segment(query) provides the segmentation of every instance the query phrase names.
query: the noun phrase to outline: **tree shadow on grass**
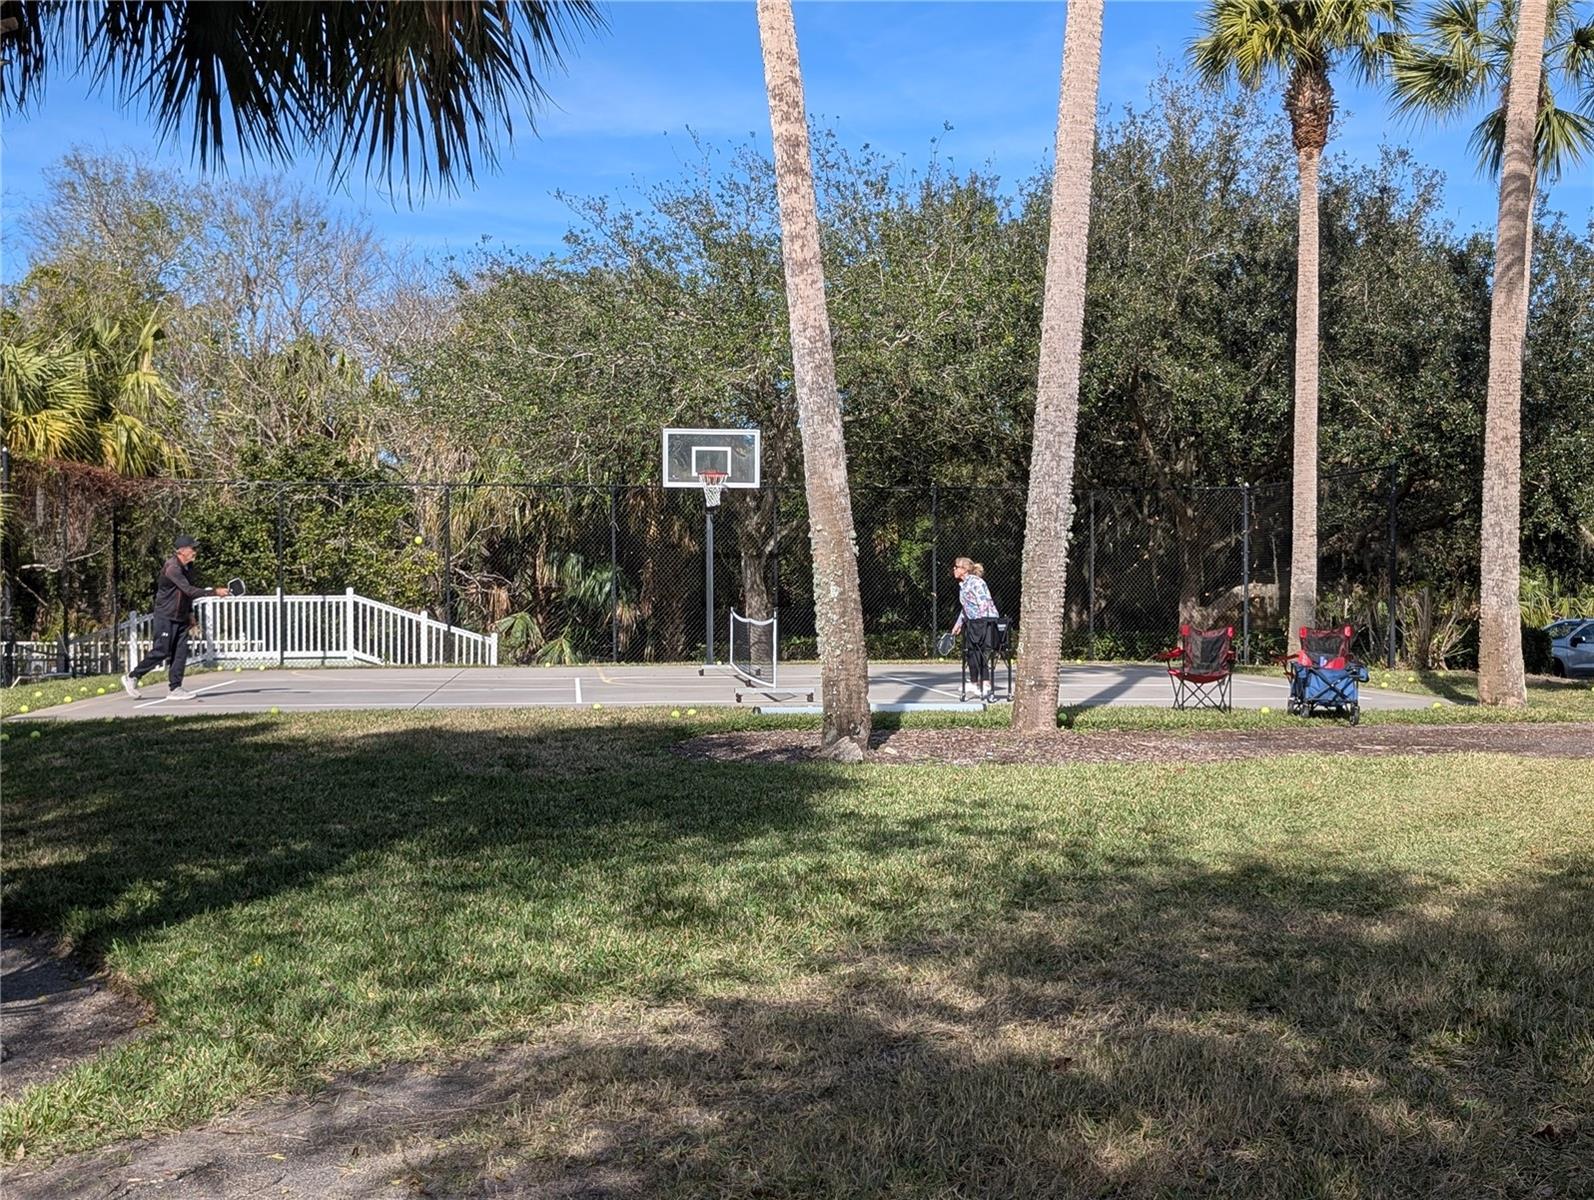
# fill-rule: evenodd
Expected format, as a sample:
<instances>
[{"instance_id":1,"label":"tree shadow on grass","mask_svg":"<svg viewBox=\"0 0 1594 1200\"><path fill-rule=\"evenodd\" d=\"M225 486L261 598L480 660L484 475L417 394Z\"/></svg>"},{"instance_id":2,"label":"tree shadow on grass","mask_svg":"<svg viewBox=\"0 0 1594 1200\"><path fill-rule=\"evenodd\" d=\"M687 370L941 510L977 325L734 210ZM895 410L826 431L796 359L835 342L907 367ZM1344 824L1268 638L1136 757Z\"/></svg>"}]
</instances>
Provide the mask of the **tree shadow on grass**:
<instances>
[{"instance_id":1,"label":"tree shadow on grass","mask_svg":"<svg viewBox=\"0 0 1594 1200\"><path fill-rule=\"evenodd\" d=\"M780 987L650 1009L589 1009L533 1043L425 1073L392 1070L340 1084L316 1102L257 1106L222 1132L200 1130L132 1151L131 1174L156 1157L166 1171L193 1170L213 1195L324 1178L326 1197L388 1196L396 1172L418 1193L456 1197L944 1197L1581 1197L1594 1190L1594 1136L1588 1082L1594 1031L1594 880L1586 862L1557 863L1513 884L1461 894L1403 876L1333 864L1306 871L1255 861L1220 866L1128 859L1050 879L998 927L881 949ZM105 1158L89 1155L26 1178L18 1196L75 1196L67 1180L102 1181ZM286 1154L285 1176L262 1177L272 1151Z\"/></svg>"}]
</instances>

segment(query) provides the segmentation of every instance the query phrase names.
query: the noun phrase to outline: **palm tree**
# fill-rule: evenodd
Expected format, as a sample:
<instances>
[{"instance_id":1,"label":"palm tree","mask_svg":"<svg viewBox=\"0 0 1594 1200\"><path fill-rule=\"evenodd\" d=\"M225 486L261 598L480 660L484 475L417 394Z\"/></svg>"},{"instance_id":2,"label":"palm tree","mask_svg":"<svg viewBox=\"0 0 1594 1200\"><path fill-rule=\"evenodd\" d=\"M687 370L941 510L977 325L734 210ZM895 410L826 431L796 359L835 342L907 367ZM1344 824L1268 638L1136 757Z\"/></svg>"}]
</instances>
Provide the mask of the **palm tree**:
<instances>
[{"instance_id":1,"label":"palm tree","mask_svg":"<svg viewBox=\"0 0 1594 1200\"><path fill-rule=\"evenodd\" d=\"M1397 112L1409 116L1456 117L1485 102L1496 101L1475 127L1469 142L1491 176L1500 174L1505 156L1506 96L1516 38L1517 6L1480 0L1445 0L1426 12L1418 36L1402 39L1392 59L1391 80ZM1576 0L1549 0L1534 132L1535 185L1552 183L1594 154L1594 10L1582 9ZM1558 102L1559 91L1568 103Z\"/></svg>"},{"instance_id":2,"label":"palm tree","mask_svg":"<svg viewBox=\"0 0 1594 1200\"><path fill-rule=\"evenodd\" d=\"M1520 419L1522 355L1527 323L1531 267L1529 255L1535 177L1539 169L1544 106L1542 77L1548 13L1546 0L1522 0L1510 60L1501 143L1501 166L1494 280L1492 291L1482 513L1479 672L1479 698L1483 704L1519 707L1526 703L1520 608Z\"/></svg>"},{"instance_id":3,"label":"palm tree","mask_svg":"<svg viewBox=\"0 0 1594 1200\"><path fill-rule=\"evenodd\" d=\"M1283 104L1290 118L1299 174L1295 365L1294 369L1293 524L1288 616L1289 648L1298 648L1298 628L1315 624L1317 545L1319 299L1318 170L1335 110L1331 71L1344 60L1368 80L1378 78L1394 46L1404 16L1405 0L1212 0L1202 17L1204 34L1192 43L1191 54L1198 71L1209 83L1222 84L1233 74L1246 87L1258 88L1271 76L1287 77Z\"/></svg>"},{"instance_id":4,"label":"palm tree","mask_svg":"<svg viewBox=\"0 0 1594 1200\"><path fill-rule=\"evenodd\" d=\"M4 418L4 445L19 458L64 460L101 467L125 476L152 476L182 464L182 451L158 432L173 403L172 390L154 366L154 352L163 335L153 316L129 336L118 323L97 318L73 337L60 337L50 341L8 336L0 346L0 413Z\"/></svg>"},{"instance_id":5,"label":"palm tree","mask_svg":"<svg viewBox=\"0 0 1594 1200\"><path fill-rule=\"evenodd\" d=\"M1068 537L1070 525L1082 355L1089 217L1104 0L1071 0L1067 13L1044 290L1038 378L1022 568L1022 640L1013 719L1014 727L1028 733L1056 729Z\"/></svg>"},{"instance_id":6,"label":"palm tree","mask_svg":"<svg viewBox=\"0 0 1594 1200\"><path fill-rule=\"evenodd\" d=\"M770 112L797 406L802 446L813 564L816 626L821 663L822 719L821 754L856 761L867 749L870 722L866 649L864 641L855 534L849 494L846 457L827 309L810 143L791 0L758 0L757 15Z\"/></svg>"},{"instance_id":7,"label":"palm tree","mask_svg":"<svg viewBox=\"0 0 1594 1200\"><path fill-rule=\"evenodd\" d=\"M472 176L478 159L491 165L499 126L509 133L517 107L533 115L547 97L541 78L561 61L563 43L604 21L593 0L243 0L237 3L137 0L5 0L0 18L0 112L20 111L36 100L52 70L83 69L98 87L111 84L124 103L143 102L164 138L187 128L200 165L221 165L230 129L244 157L286 161L297 143L328 156L335 178L361 158L391 184L397 164L408 187L414 165L423 189L434 180L445 187Z\"/></svg>"}]
</instances>

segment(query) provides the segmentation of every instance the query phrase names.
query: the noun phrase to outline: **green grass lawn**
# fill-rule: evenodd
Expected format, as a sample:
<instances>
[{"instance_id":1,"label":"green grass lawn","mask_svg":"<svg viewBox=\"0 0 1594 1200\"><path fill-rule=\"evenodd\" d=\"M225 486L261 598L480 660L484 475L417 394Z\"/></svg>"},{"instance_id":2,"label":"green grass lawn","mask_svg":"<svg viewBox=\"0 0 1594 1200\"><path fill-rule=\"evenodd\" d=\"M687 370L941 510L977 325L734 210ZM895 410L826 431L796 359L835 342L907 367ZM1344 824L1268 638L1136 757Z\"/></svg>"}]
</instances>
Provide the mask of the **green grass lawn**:
<instances>
[{"instance_id":1,"label":"green grass lawn","mask_svg":"<svg viewBox=\"0 0 1594 1200\"><path fill-rule=\"evenodd\" d=\"M80 678L43 681L35 683L19 683L12 687L0 688L0 718L15 716L62 704L70 703L120 690L119 678L115 675L101 675Z\"/></svg>"},{"instance_id":2,"label":"green grass lawn","mask_svg":"<svg viewBox=\"0 0 1594 1200\"><path fill-rule=\"evenodd\" d=\"M1480 1195L1547 1185L1568 1196L1592 1179L1587 1107L1594 1070L1594 781L1587 762L1458 755L1423 759L1288 759L1224 765L949 769L719 765L676 759L671 741L739 718L498 711L146 720L51 727L5 748L4 897L8 924L59 930L102 958L154 1005L151 1034L24 1095L0 1113L0 1152L50 1153L191 1123L231 1105L367 1064L477 1051L506 1039L565 1039L513 1112L473 1124L465 1143L534 1177L557 1178L599 1127L629 1130L612 1152L657 1195L970 1194ZM633 1013L676 1022L638 1040Z\"/></svg>"}]
</instances>

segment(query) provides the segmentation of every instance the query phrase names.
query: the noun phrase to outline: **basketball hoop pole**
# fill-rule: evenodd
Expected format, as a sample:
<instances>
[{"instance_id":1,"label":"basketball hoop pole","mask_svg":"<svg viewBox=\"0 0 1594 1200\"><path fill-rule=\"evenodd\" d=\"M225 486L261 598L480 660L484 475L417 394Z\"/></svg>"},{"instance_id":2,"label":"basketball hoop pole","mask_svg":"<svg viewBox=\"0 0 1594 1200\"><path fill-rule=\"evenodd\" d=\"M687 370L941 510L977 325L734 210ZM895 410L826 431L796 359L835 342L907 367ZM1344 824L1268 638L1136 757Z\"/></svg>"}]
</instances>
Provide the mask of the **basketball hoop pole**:
<instances>
[{"instance_id":1,"label":"basketball hoop pole","mask_svg":"<svg viewBox=\"0 0 1594 1200\"><path fill-rule=\"evenodd\" d=\"M705 667L714 666L714 507L705 506L705 625L706 633L705 656Z\"/></svg>"},{"instance_id":2,"label":"basketball hoop pole","mask_svg":"<svg viewBox=\"0 0 1594 1200\"><path fill-rule=\"evenodd\" d=\"M720 501L721 489L727 477L725 473L714 470L704 470L700 474L704 490L705 518L705 668L715 666L714 645L714 560L714 512Z\"/></svg>"}]
</instances>

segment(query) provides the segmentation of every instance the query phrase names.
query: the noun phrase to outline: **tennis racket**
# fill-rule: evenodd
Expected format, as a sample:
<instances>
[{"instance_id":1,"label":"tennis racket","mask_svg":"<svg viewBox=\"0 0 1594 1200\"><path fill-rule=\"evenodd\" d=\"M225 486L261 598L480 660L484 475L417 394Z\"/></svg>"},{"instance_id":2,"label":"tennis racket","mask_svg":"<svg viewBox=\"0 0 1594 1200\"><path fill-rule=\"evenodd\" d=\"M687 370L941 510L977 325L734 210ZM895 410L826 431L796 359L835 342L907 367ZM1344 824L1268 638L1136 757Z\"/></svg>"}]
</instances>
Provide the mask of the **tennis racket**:
<instances>
[{"instance_id":1,"label":"tennis racket","mask_svg":"<svg viewBox=\"0 0 1594 1200\"><path fill-rule=\"evenodd\" d=\"M955 645L955 635L949 631L944 633L937 639L936 648L937 654L942 657L948 656L952 651Z\"/></svg>"},{"instance_id":2,"label":"tennis racket","mask_svg":"<svg viewBox=\"0 0 1594 1200\"><path fill-rule=\"evenodd\" d=\"M237 597L244 596L248 594L245 582L241 578L235 577L228 580L226 586L230 596Z\"/></svg>"}]
</instances>

